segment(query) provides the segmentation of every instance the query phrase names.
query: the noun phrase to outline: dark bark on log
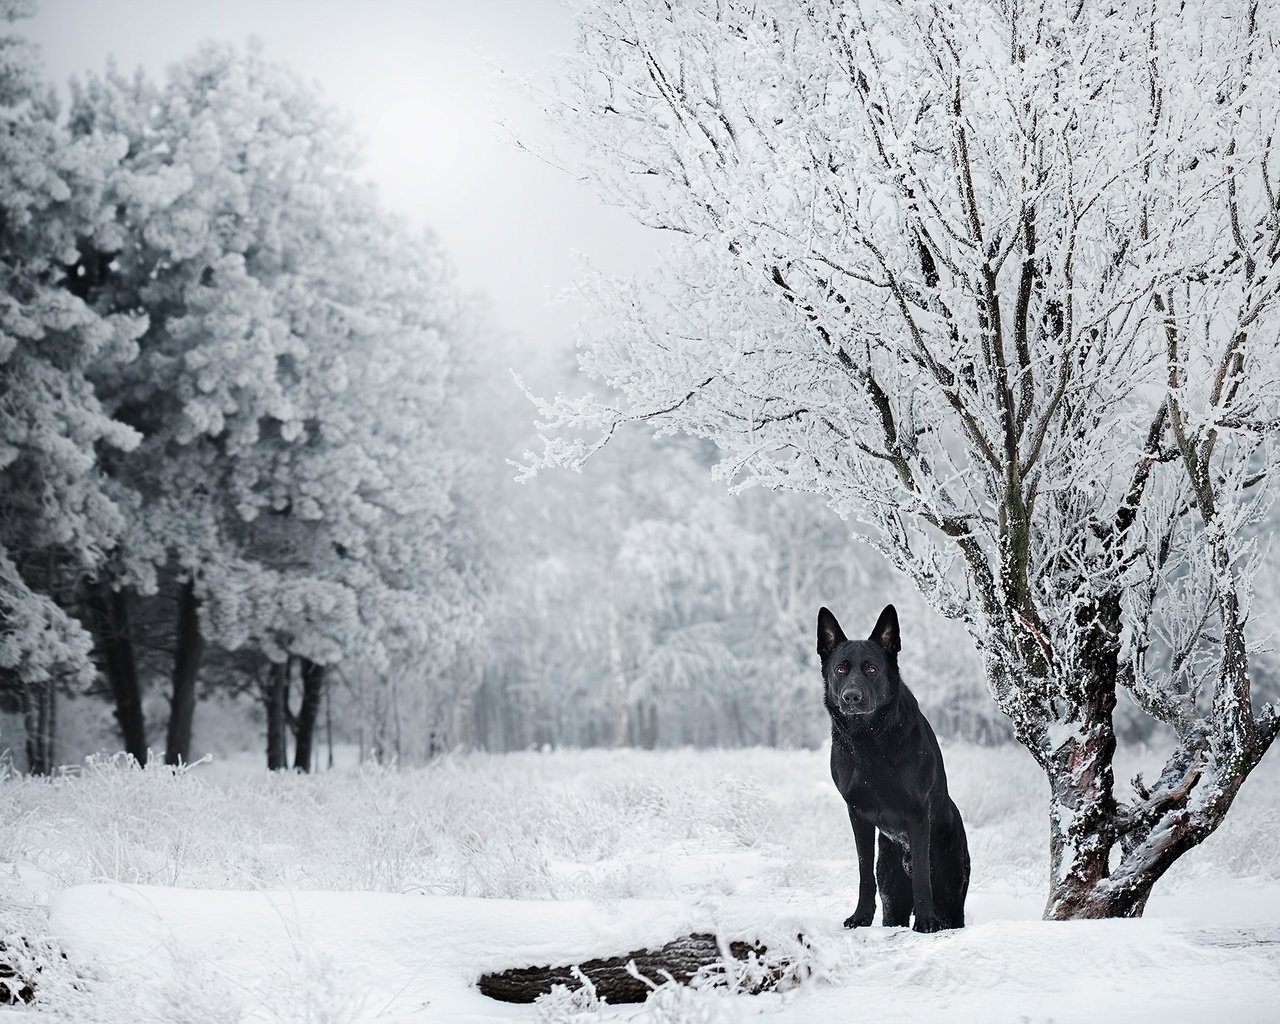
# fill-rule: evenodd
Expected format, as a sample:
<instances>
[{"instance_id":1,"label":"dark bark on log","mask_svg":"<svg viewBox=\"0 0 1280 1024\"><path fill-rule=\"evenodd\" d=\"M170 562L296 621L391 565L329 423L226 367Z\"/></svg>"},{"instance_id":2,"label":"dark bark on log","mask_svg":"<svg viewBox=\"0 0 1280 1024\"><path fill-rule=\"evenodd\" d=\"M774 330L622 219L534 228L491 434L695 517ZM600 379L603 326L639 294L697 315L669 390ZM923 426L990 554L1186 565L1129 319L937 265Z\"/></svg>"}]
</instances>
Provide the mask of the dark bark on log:
<instances>
[{"instance_id":1,"label":"dark bark on log","mask_svg":"<svg viewBox=\"0 0 1280 1024\"><path fill-rule=\"evenodd\" d=\"M195 593L194 580L188 580L181 587L178 598L178 617L165 762L170 765L190 762L193 722L198 674L203 648L203 638L200 631L198 615L199 602Z\"/></svg>"},{"instance_id":2,"label":"dark bark on log","mask_svg":"<svg viewBox=\"0 0 1280 1024\"><path fill-rule=\"evenodd\" d=\"M4 942L0 940L0 1006L9 1006L32 1003L35 998L35 991L32 981L15 965L30 959L25 949L11 952ZM25 947L25 940L16 940Z\"/></svg>"},{"instance_id":3,"label":"dark bark on log","mask_svg":"<svg viewBox=\"0 0 1280 1024\"><path fill-rule=\"evenodd\" d=\"M644 1002L656 985L666 983L668 974L681 984L687 984L699 970L724 963L724 956L717 938L710 934L691 934L674 940L659 948L637 950L619 956L589 960L577 965L578 971L592 982L599 998L611 1004ZM552 967L528 967L482 975L477 986L482 994L503 1002L530 1003L548 993L554 985L563 985L572 990L583 985L572 965ZM731 942L727 945L732 958L745 959L751 952L762 958L767 950L759 944ZM652 981L652 986L627 971L631 961L639 973ZM760 985L756 992L771 988L778 980L776 976Z\"/></svg>"},{"instance_id":4,"label":"dark bark on log","mask_svg":"<svg viewBox=\"0 0 1280 1024\"><path fill-rule=\"evenodd\" d=\"M40 977L46 965L50 965L57 960L66 961L67 957L47 939L32 940L16 935L0 941L0 1006L19 1006L35 1002Z\"/></svg>"},{"instance_id":5,"label":"dark bark on log","mask_svg":"<svg viewBox=\"0 0 1280 1024\"><path fill-rule=\"evenodd\" d=\"M265 701L267 714L267 758L269 771L288 769L287 744L288 693L293 658L289 657L283 663L270 665Z\"/></svg>"},{"instance_id":6,"label":"dark bark on log","mask_svg":"<svg viewBox=\"0 0 1280 1024\"><path fill-rule=\"evenodd\" d=\"M127 595L101 583L91 589L88 600L95 638L115 703L115 714L125 751L140 765L145 765L147 758L147 744L145 722L128 609Z\"/></svg>"},{"instance_id":7,"label":"dark bark on log","mask_svg":"<svg viewBox=\"0 0 1280 1024\"><path fill-rule=\"evenodd\" d=\"M301 662L302 696L297 718L294 765L295 769L305 772L311 772L314 734L325 686L326 672L325 666L304 658Z\"/></svg>"}]
</instances>

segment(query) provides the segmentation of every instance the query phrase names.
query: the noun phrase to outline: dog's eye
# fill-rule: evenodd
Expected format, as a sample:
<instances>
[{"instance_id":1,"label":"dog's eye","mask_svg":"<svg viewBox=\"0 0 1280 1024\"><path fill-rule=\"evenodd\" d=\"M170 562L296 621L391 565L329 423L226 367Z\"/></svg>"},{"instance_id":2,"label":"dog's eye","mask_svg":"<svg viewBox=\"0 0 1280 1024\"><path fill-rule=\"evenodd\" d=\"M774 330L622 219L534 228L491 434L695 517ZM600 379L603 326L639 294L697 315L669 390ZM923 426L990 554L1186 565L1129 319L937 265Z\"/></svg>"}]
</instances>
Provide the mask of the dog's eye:
<instances>
[{"instance_id":1,"label":"dog's eye","mask_svg":"<svg viewBox=\"0 0 1280 1024\"><path fill-rule=\"evenodd\" d=\"M869 676L874 676L878 671L875 665L868 665L864 670L865 674Z\"/></svg>"},{"instance_id":2,"label":"dog's eye","mask_svg":"<svg viewBox=\"0 0 1280 1024\"><path fill-rule=\"evenodd\" d=\"M847 662L842 662L836 667L835 671L837 675L844 675L848 674L850 667Z\"/></svg>"}]
</instances>

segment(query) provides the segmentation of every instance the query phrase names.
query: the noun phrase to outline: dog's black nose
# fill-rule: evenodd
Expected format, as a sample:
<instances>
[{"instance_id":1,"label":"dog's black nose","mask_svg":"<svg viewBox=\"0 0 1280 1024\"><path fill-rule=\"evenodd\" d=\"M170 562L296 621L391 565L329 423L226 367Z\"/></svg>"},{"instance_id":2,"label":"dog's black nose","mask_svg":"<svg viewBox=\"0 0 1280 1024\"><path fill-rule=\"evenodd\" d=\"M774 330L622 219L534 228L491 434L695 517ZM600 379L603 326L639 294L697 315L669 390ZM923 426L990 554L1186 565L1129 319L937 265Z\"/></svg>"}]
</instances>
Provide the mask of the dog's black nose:
<instances>
[{"instance_id":1,"label":"dog's black nose","mask_svg":"<svg viewBox=\"0 0 1280 1024\"><path fill-rule=\"evenodd\" d=\"M861 702L864 693L859 689L846 689L842 695L842 702L848 705L853 705Z\"/></svg>"}]
</instances>

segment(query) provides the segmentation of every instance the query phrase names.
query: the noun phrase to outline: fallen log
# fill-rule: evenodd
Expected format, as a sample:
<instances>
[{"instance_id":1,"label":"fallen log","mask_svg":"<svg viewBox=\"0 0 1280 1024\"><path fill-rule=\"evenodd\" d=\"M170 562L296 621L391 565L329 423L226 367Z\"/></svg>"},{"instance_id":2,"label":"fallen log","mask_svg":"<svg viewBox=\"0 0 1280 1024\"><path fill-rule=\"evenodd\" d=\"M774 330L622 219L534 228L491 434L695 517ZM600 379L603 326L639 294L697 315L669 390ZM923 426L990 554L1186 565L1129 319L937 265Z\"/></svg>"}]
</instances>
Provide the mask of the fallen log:
<instances>
[{"instance_id":1,"label":"fallen log","mask_svg":"<svg viewBox=\"0 0 1280 1024\"><path fill-rule=\"evenodd\" d=\"M644 1002L654 987L670 980L686 985L701 971L727 967L723 948L714 934L696 933L678 938L657 949L641 949L613 957L592 959L573 965L515 968L483 975L479 980L479 992L496 1000L514 1003L532 1003L540 996L548 994L554 985L562 985L572 990L582 987L584 977L593 985L598 998L611 1004ZM728 952L733 961L746 961L752 953L761 962L767 950L761 944L736 941L728 943ZM755 981L744 989L754 994L774 987L783 973L780 965L757 976Z\"/></svg>"}]
</instances>

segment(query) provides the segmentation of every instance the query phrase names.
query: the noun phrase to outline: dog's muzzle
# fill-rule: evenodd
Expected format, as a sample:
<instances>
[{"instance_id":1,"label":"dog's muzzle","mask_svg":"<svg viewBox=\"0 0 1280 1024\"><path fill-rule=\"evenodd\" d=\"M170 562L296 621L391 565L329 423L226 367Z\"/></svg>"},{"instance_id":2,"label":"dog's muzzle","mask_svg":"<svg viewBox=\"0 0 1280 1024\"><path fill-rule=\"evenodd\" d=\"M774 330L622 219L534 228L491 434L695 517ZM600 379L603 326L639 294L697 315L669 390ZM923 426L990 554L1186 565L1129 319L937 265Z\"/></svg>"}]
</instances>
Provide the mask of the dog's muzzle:
<instances>
[{"instance_id":1,"label":"dog's muzzle","mask_svg":"<svg viewBox=\"0 0 1280 1024\"><path fill-rule=\"evenodd\" d=\"M839 698L839 703L842 711L849 713L855 712L864 701L864 693L860 688L852 687L848 687L841 691Z\"/></svg>"}]
</instances>

